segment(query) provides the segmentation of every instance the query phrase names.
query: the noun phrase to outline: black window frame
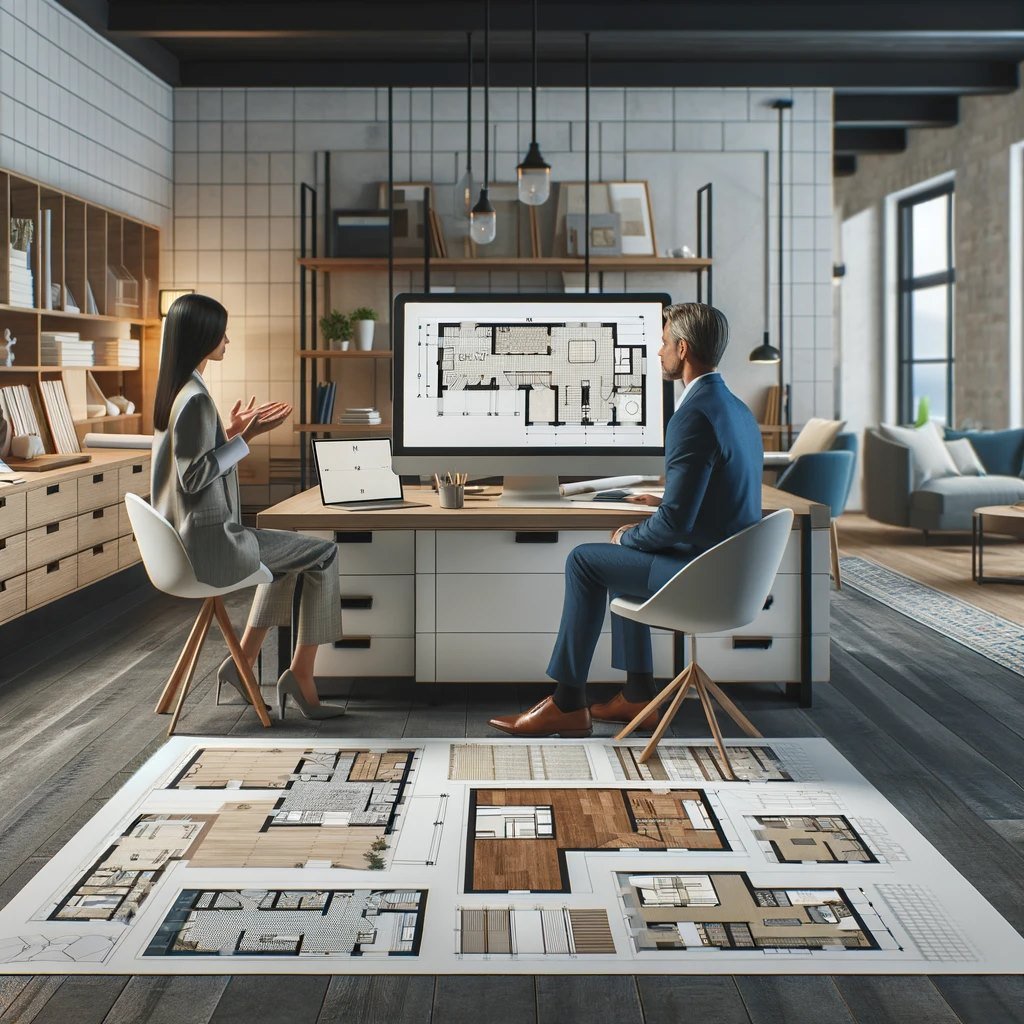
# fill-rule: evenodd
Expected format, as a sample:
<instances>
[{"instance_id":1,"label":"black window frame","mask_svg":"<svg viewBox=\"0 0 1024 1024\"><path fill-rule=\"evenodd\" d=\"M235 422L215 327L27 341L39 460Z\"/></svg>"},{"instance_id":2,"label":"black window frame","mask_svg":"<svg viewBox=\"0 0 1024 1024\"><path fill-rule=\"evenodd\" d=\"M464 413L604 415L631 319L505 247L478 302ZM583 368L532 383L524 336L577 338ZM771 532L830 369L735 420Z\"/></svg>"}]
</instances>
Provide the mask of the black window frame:
<instances>
[{"instance_id":1,"label":"black window frame","mask_svg":"<svg viewBox=\"0 0 1024 1024\"><path fill-rule=\"evenodd\" d=\"M897 409L899 422L909 423L914 421L916 414L912 390L913 366L946 364L946 426L952 426L954 421L954 301L956 280L954 235L955 215L955 182L950 180L899 200L897 211L897 237L898 342L897 363ZM918 277L913 276L913 210L917 205L948 195L946 269ZM914 292L941 285L947 286L947 323L946 358L914 358L913 339L912 300Z\"/></svg>"}]
</instances>

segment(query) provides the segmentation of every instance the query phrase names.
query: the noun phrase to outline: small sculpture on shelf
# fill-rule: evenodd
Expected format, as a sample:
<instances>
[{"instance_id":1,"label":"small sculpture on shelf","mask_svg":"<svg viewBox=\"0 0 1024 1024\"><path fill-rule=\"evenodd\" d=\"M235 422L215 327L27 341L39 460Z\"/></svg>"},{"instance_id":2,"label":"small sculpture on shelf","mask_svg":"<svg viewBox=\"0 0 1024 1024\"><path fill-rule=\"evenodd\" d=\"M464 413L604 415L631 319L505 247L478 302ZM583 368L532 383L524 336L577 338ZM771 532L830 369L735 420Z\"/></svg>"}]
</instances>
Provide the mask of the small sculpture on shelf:
<instances>
[{"instance_id":1,"label":"small sculpture on shelf","mask_svg":"<svg viewBox=\"0 0 1024 1024\"><path fill-rule=\"evenodd\" d=\"M347 351L349 347L352 333L352 322L350 317L336 309L321 317L319 323L323 338L333 350Z\"/></svg>"},{"instance_id":2,"label":"small sculpture on shelf","mask_svg":"<svg viewBox=\"0 0 1024 1024\"><path fill-rule=\"evenodd\" d=\"M3 334L3 338L0 342L0 366L9 367L14 366L14 354L13 349L17 342L16 338L12 336L9 328L5 328Z\"/></svg>"},{"instance_id":3,"label":"small sculpture on shelf","mask_svg":"<svg viewBox=\"0 0 1024 1024\"><path fill-rule=\"evenodd\" d=\"M374 326L378 316L377 312L369 307L359 307L350 314L350 319L357 331L357 341L360 351L369 351L373 349Z\"/></svg>"}]
</instances>

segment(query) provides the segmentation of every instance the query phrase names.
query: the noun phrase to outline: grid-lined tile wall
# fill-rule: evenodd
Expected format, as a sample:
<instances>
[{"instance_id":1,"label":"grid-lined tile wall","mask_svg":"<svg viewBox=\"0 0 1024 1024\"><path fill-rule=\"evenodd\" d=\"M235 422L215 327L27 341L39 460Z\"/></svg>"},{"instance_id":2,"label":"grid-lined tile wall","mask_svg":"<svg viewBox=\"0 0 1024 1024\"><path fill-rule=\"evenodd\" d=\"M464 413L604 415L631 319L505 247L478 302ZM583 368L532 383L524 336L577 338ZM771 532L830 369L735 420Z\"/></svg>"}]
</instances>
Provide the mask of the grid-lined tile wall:
<instances>
[{"instance_id":1,"label":"grid-lined tile wall","mask_svg":"<svg viewBox=\"0 0 1024 1024\"><path fill-rule=\"evenodd\" d=\"M0 166L165 228L169 225L172 199L172 89L51 0L0 0Z\"/></svg>"},{"instance_id":2,"label":"grid-lined tile wall","mask_svg":"<svg viewBox=\"0 0 1024 1024\"><path fill-rule=\"evenodd\" d=\"M725 371L734 389L760 413L766 387L775 381L775 368L750 366L745 355L760 341L765 322L765 233L768 229L769 326L776 337L777 116L770 103L783 95L795 100L785 133L785 294L787 361L794 421L833 413L832 356L832 98L829 90L597 89L591 94L592 175L606 180L649 179L660 250L685 242L695 249L693 192L674 196L682 176L708 173L717 186L715 300L731 317L733 341ZM295 263L299 183L315 181L314 152L333 151L332 202L335 207L376 206L376 186L387 174L387 90L196 90L178 89L174 107L174 227L167 236L166 285L199 288L223 301L231 313L229 358L207 371L212 391L224 410L237 398L254 394L261 400L297 395L297 304ZM394 92L395 180L432 181L440 213L450 213L454 184L465 165L465 93L456 89L401 89ZM583 90L550 89L538 95L538 137L558 180L582 180L584 172ZM497 88L490 93L493 140L492 180L510 182L529 138L529 91ZM246 503L274 501L286 490L268 486L269 458L294 456L297 448L289 425L258 441L243 475ZM680 299L694 298L694 280L671 275L605 275L605 290L659 288ZM538 287L535 275L458 275L462 287L512 290ZM730 234L730 218L736 216L730 194L758 211ZM386 310L380 276L364 285L370 304ZM482 108L477 95L474 140L481 145ZM409 275L397 275L396 290L419 286ZM478 177L484 161L477 151L472 161ZM445 218L450 249L453 220ZM745 179L729 180L743 166Z\"/></svg>"}]
</instances>

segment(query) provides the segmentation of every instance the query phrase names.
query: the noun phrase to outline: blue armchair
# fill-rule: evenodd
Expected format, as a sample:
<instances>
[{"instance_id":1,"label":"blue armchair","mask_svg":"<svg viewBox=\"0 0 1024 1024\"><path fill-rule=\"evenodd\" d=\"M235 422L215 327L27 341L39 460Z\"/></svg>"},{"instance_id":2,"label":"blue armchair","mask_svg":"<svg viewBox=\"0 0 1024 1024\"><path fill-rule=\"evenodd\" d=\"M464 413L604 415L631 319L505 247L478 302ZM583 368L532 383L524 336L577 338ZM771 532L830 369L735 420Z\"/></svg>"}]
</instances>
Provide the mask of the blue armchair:
<instances>
[{"instance_id":1,"label":"blue armchair","mask_svg":"<svg viewBox=\"0 0 1024 1024\"><path fill-rule=\"evenodd\" d=\"M781 474L775 485L778 489L805 499L829 506L831 511L830 545L832 573L837 589L841 589L838 537L836 519L844 512L850 492L854 475L857 447L856 434L838 434L832 450L800 456Z\"/></svg>"}]
</instances>

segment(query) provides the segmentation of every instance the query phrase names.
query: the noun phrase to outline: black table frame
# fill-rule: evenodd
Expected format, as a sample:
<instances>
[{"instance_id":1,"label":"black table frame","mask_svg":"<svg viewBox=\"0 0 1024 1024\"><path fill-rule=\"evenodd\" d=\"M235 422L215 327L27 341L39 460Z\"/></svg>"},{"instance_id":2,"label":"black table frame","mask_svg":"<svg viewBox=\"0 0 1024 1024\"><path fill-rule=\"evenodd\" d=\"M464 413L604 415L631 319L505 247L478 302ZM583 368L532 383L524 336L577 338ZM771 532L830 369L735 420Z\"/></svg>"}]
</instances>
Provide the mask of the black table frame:
<instances>
[{"instance_id":1,"label":"black table frame","mask_svg":"<svg viewBox=\"0 0 1024 1024\"><path fill-rule=\"evenodd\" d=\"M988 583L1000 583L1018 585L1024 585L1024 576L985 576L983 568L985 529L984 524L984 513L975 511L972 515L972 544L971 548L972 562L972 580L980 585Z\"/></svg>"}]
</instances>

